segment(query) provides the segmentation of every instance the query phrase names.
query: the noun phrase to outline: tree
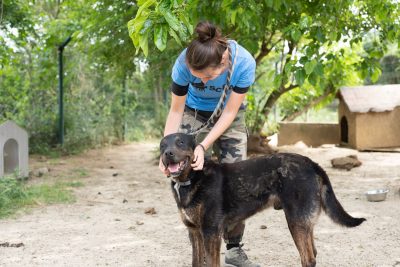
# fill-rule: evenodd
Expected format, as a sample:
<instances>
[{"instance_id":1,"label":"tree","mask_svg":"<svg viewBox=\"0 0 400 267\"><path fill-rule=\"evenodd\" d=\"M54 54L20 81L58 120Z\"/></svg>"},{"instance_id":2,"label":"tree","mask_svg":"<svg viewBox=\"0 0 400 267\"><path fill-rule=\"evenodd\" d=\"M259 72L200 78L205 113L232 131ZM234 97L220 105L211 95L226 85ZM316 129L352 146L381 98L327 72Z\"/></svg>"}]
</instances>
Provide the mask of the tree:
<instances>
[{"instance_id":1,"label":"tree","mask_svg":"<svg viewBox=\"0 0 400 267\"><path fill-rule=\"evenodd\" d=\"M260 132L272 108L281 96L295 90L300 90L307 96L309 91L313 94L299 109L320 97L330 97L336 93L340 86L347 83L345 70L358 73L361 79L370 76L376 81L380 75L379 64L373 59L382 57L388 42L399 42L399 5L393 0L376 1L372 0L346 0L322 1L271 0L261 1L252 0L246 1L228 0L218 1L149 0L138 2L139 9L135 17L128 24L130 35L136 48L147 55L156 48L162 52L169 38L179 43L186 43L194 25L201 19L208 19L219 25L229 38L236 39L254 55L257 63L257 80L252 90L258 94L249 95L250 103L250 115L253 119L252 133ZM368 49L360 49L364 37L369 32L377 32L377 45ZM357 50L356 60L351 58L347 61L342 61L346 54L352 54L352 50ZM298 112L298 109L293 109L292 113Z\"/></svg>"},{"instance_id":2,"label":"tree","mask_svg":"<svg viewBox=\"0 0 400 267\"><path fill-rule=\"evenodd\" d=\"M66 1L58 0L33 2L28 0L9 1L4 0L4 14L0 26L0 99L0 121L7 119L15 120L30 133L31 152L45 152L48 148L56 145L57 95L57 47L66 38L72 35L72 42L65 51L65 109L66 149L71 151L115 140L122 140L124 135L125 116L132 116L136 103L134 90L138 87L134 60L135 56L126 27L131 14L137 11L136 3L129 1L92 1Z\"/></svg>"}]
</instances>

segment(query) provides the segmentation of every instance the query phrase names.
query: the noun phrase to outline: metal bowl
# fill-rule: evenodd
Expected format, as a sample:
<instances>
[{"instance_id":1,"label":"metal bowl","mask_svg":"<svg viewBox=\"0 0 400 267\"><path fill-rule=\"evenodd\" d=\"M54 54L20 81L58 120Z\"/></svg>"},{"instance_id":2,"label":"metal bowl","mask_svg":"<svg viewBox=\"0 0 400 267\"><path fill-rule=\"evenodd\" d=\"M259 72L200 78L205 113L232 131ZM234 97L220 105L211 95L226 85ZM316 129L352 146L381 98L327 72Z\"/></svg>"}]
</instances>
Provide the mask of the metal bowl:
<instances>
[{"instance_id":1,"label":"metal bowl","mask_svg":"<svg viewBox=\"0 0 400 267\"><path fill-rule=\"evenodd\" d=\"M370 190L365 193L368 201L376 202L380 201L384 201L386 199L387 193L390 191L387 189L377 189L375 190Z\"/></svg>"}]
</instances>

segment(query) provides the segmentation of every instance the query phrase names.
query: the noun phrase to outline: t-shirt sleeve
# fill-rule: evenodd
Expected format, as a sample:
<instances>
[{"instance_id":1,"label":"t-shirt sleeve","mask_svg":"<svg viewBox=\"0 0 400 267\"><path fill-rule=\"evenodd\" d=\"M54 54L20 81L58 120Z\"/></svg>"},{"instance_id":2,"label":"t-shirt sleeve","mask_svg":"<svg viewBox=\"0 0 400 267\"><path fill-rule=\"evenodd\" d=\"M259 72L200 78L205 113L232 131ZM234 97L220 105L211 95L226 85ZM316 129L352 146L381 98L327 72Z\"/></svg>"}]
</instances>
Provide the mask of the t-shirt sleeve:
<instances>
[{"instance_id":1,"label":"t-shirt sleeve","mask_svg":"<svg viewBox=\"0 0 400 267\"><path fill-rule=\"evenodd\" d=\"M248 58L244 67L239 75L240 75L238 80L233 89L236 93L245 93L247 92L249 87L254 83L255 79L256 62L255 62L254 58L250 57L252 58Z\"/></svg>"},{"instance_id":2,"label":"t-shirt sleeve","mask_svg":"<svg viewBox=\"0 0 400 267\"><path fill-rule=\"evenodd\" d=\"M171 76L174 83L181 86L186 86L189 84L190 80L190 72L186 65L184 61L185 60L185 56L184 52L182 52L175 62L175 63L172 69L172 74Z\"/></svg>"},{"instance_id":3,"label":"t-shirt sleeve","mask_svg":"<svg viewBox=\"0 0 400 267\"><path fill-rule=\"evenodd\" d=\"M172 82L171 89L171 90L175 95L179 96L183 96L187 94L189 85L183 86L179 85L174 82Z\"/></svg>"}]
</instances>

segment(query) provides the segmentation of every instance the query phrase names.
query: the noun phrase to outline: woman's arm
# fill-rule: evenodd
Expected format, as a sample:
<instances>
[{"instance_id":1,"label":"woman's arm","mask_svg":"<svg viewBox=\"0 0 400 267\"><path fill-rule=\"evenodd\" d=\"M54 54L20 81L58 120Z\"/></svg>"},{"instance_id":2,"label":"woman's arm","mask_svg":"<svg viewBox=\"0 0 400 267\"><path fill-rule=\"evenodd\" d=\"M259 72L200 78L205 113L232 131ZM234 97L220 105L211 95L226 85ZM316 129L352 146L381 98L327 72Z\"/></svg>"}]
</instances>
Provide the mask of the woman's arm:
<instances>
[{"instance_id":1,"label":"woman's arm","mask_svg":"<svg viewBox=\"0 0 400 267\"><path fill-rule=\"evenodd\" d=\"M181 122L184 110L186 98L186 95L182 96L179 96L173 93L171 93L171 104L169 112L167 118L164 130L164 136L174 133L178 132L179 126Z\"/></svg>"},{"instance_id":2,"label":"woman's arm","mask_svg":"<svg viewBox=\"0 0 400 267\"><path fill-rule=\"evenodd\" d=\"M214 126L204 140L200 144L207 150L225 131L232 123L236 116L241 105L245 98L246 94L240 94L232 91L230 95L227 103L220 117ZM199 145L195 150L195 160L192 166L194 170L200 170L203 168L204 160L204 151Z\"/></svg>"}]
</instances>

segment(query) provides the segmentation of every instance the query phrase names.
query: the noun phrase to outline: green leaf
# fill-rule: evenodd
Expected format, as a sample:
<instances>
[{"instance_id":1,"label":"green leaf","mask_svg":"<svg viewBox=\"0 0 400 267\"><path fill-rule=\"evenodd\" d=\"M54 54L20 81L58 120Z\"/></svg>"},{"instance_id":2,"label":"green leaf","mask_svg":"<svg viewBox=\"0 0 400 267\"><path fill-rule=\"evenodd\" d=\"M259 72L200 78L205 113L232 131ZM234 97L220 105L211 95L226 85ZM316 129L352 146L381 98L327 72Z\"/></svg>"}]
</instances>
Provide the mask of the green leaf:
<instances>
[{"instance_id":1,"label":"green leaf","mask_svg":"<svg viewBox=\"0 0 400 267\"><path fill-rule=\"evenodd\" d=\"M169 25L174 31L179 32L181 29L181 25L179 21L176 16L171 13L172 12L168 10L164 10L165 13L163 14L165 19Z\"/></svg>"},{"instance_id":2,"label":"green leaf","mask_svg":"<svg viewBox=\"0 0 400 267\"><path fill-rule=\"evenodd\" d=\"M140 7L139 8L136 14L136 17L140 17L142 12L143 12L144 9L146 9L155 3L156 3L156 0L148 0L141 5L139 4Z\"/></svg>"},{"instance_id":3,"label":"green leaf","mask_svg":"<svg viewBox=\"0 0 400 267\"><path fill-rule=\"evenodd\" d=\"M374 68L372 71L371 76L371 80L373 83L377 82L382 72L381 71L379 68Z\"/></svg>"},{"instance_id":4,"label":"green leaf","mask_svg":"<svg viewBox=\"0 0 400 267\"><path fill-rule=\"evenodd\" d=\"M314 68L314 73L319 76L322 76L324 73L324 67L322 63L318 62Z\"/></svg>"},{"instance_id":5,"label":"green leaf","mask_svg":"<svg viewBox=\"0 0 400 267\"><path fill-rule=\"evenodd\" d=\"M317 76L315 72L313 72L308 76L308 80L311 85L316 86L318 81L318 74Z\"/></svg>"},{"instance_id":6,"label":"green leaf","mask_svg":"<svg viewBox=\"0 0 400 267\"><path fill-rule=\"evenodd\" d=\"M162 51L166 48L167 38L167 31L168 29L166 25L157 24L154 30L154 42L157 48L161 51Z\"/></svg>"},{"instance_id":7,"label":"green leaf","mask_svg":"<svg viewBox=\"0 0 400 267\"><path fill-rule=\"evenodd\" d=\"M181 41L175 31L171 28L169 29L169 33L175 40L181 47L182 45Z\"/></svg>"},{"instance_id":8,"label":"green leaf","mask_svg":"<svg viewBox=\"0 0 400 267\"><path fill-rule=\"evenodd\" d=\"M136 17L135 19L129 21L127 25L128 25L129 36L130 36L136 48L138 48L139 44L140 33L139 33L147 19L149 15L149 13L146 13L146 14L140 17Z\"/></svg>"},{"instance_id":9,"label":"green leaf","mask_svg":"<svg viewBox=\"0 0 400 267\"><path fill-rule=\"evenodd\" d=\"M286 73L290 73L292 71L293 63L290 61L286 63L284 68L285 72Z\"/></svg>"},{"instance_id":10,"label":"green leaf","mask_svg":"<svg viewBox=\"0 0 400 267\"><path fill-rule=\"evenodd\" d=\"M308 57L304 56L302 56L299 61L299 63L303 64L304 65L307 61L308 63Z\"/></svg>"},{"instance_id":11,"label":"green leaf","mask_svg":"<svg viewBox=\"0 0 400 267\"><path fill-rule=\"evenodd\" d=\"M300 29L305 29L311 26L312 20L312 18L306 15L302 14L301 19L300 17L300 21L299 23Z\"/></svg>"},{"instance_id":12,"label":"green leaf","mask_svg":"<svg viewBox=\"0 0 400 267\"><path fill-rule=\"evenodd\" d=\"M146 31L145 33L140 36L140 47L142 50L146 58L148 55L148 39L149 31Z\"/></svg>"},{"instance_id":13,"label":"green leaf","mask_svg":"<svg viewBox=\"0 0 400 267\"><path fill-rule=\"evenodd\" d=\"M147 19L143 25L142 29L139 32L140 36L141 35L148 31L152 28L153 24L153 20L149 19Z\"/></svg>"},{"instance_id":14,"label":"green leaf","mask_svg":"<svg viewBox=\"0 0 400 267\"><path fill-rule=\"evenodd\" d=\"M311 74L312 73L314 69L317 64L317 61L314 59L310 61L305 63L304 68L307 75Z\"/></svg>"},{"instance_id":15,"label":"green leaf","mask_svg":"<svg viewBox=\"0 0 400 267\"><path fill-rule=\"evenodd\" d=\"M237 10L233 10L231 14L231 22L234 26L236 21L236 16L238 12Z\"/></svg>"},{"instance_id":16,"label":"green leaf","mask_svg":"<svg viewBox=\"0 0 400 267\"><path fill-rule=\"evenodd\" d=\"M305 80L306 74L304 70L305 69L298 69L295 73L295 78L296 82L299 86L303 85Z\"/></svg>"},{"instance_id":17,"label":"green leaf","mask_svg":"<svg viewBox=\"0 0 400 267\"><path fill-rule=\"evenodd\" d=\"M180 39L184 41L188 40L189 37L188 32L186 28L182 23L180 29L178 32Z\"/></svg>"},{"instance_id":18,"label":"green leaf","mask_svg":"<svg viewBox=\"0 0 400 267\"><path fill-rule=\"evenodd\" d=\"M296 28L294 28L293 30L292 28L291 35L292 39L297 43L300 39L302 34L301 35L301 31Z\"/></svg>"},{"instance_id":19,"label":"green leaf","mask_svg":"<svg viewBox=\"0 0 400 267\"><path fill-rule=\"evenodd\" d=\"M179 15L180 20L183 22L187 29L190 35L194 34L193 33L193 29L194 30L193 26L187 18L185 14L181 13Z\"/></svg>"},{"instance_id":20,"label":"green leaf","mask_svg":"<svg viewBox=\"0 0 400 267\"><path fill-rule=\"evenodd\" d=\"M337 37L337 32L335 30L331 30L328 35L329 39L329 40L334 41L336 41Z\"/></svg>"}]
</instances>

